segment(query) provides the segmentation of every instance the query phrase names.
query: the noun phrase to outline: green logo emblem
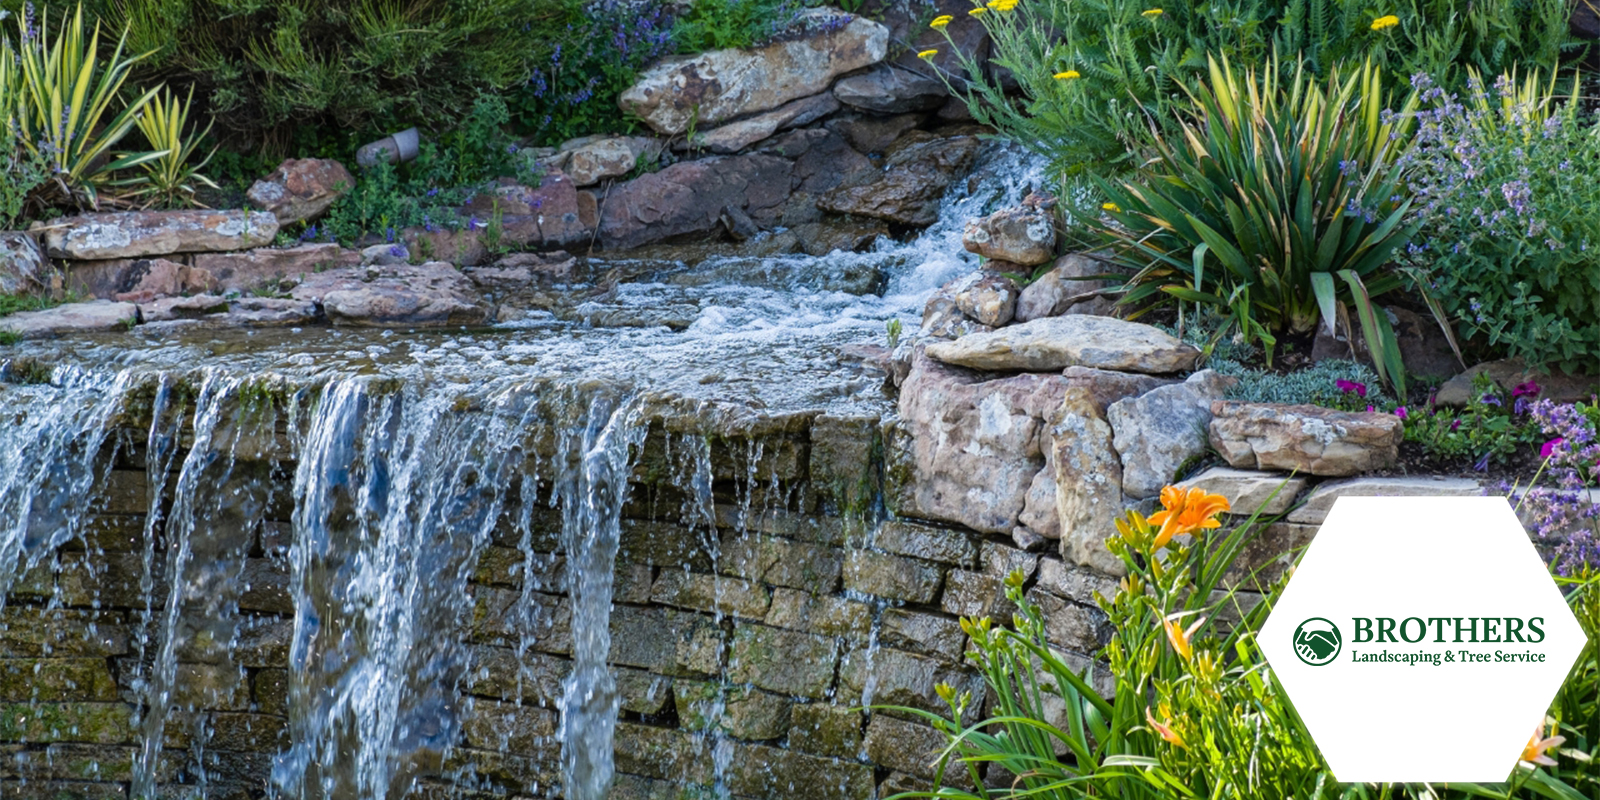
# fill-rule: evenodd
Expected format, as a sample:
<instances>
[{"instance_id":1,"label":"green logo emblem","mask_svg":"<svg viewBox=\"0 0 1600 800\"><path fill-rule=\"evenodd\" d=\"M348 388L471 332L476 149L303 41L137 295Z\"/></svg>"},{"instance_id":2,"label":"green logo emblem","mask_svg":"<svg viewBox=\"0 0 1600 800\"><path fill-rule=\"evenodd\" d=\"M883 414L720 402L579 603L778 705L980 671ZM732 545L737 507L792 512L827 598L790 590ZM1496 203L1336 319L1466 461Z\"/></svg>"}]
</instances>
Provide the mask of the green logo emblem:
<instances>
[{"instance_id":1,"label":"green logo emblem","mask_svg":"<svg viewBox=\"0 0 1600 800\"><path fill-rule=\"evenodd\" d=\"M1342 646L1342 637L1338 628L1329 620L1319 617L1306 619L1296 630L1293 642L1296 655L1305 663L1312 666L1321 666L1332 662L1338 655Z\"/></svg>"}]
</instances>

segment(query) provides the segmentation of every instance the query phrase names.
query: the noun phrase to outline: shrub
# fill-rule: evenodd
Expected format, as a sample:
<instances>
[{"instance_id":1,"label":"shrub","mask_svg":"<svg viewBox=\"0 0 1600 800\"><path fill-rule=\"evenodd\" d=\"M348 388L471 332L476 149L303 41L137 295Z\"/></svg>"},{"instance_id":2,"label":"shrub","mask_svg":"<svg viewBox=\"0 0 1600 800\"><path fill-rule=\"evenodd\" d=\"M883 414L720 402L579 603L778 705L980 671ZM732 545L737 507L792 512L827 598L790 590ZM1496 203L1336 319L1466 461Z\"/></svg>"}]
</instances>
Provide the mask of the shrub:
<instances>
[{"instance_id":1,"label":"shrub","mask_svg":"<svg viewBox=\"0 0 1600 800\"><path fill-rule=\"evenodd\" d=\"M1473 75L1464 101L1418 77L1430 107L1421 113L1414 147L1405 158L1410 187L1419 202L1412 221L1426 232L1426 239L1407 251L1410 261L1426 269L1440 299L1464 336L1478 337L1495 351L1536 364L1590 372L1600 360L1600 191L1592 177L1600 166L1600 131L1575 101L1561 102L1553 79L1545 85L1535 72L1520 82L1505 74L1490 89Z\"/></svg>"},{"instance_id":2,"label":"shrub","mask_svg":"<svg viewBox=\"0 0 1600 800\"><path fill-rule=\"evenodd\" d=\"M1380 376L1395 383L1404 396L1404 370L1389 322L1372 299L1402 286L1402 279L1388 268L1390 257L1410 236L1417 223L1405 224L1410 201L1402 197L1396 151L1405 134L1407 115L1380 114L1384 96L1380 72L1370 64L1344 79L1335 71L1323 89L1303 70L1281 83L1273 62L1258 72L1234 73L1226 60L1212 63L1209 83L1195 91L1194 122L1183 121L1173 138L1157 137L1155 161L1144 178L1116 184L1100 180L1108 219L1098 227L1119 261L1134 270L1123 304L1187 301L1224 311L1244 341L1263 345L1269 365L1280 334L1310 334L1319 323L1331 329L1345 307L1354 309Z\"/></svg>"},{"instance_id":3,"label":"shrub","mask_svg":"<svg viewBox=\"0 0 1600 800\"><path fill-rule=\"evenodd\" d=\"M679 53L695 53L717 49L749 47L779 35L795 23L806 6L818 4L812 0L691 0L686 11L676 20L672 30L672 38Z\"/></svg>"},{"instance_id":4,"label":"shrub","mask_svg":"<svg viewBox=\"0 0 1600 800\"><path fill-rule=\"evenodd\" d=\"M21 98L20 66L9 55L5 47L0 45L0 229L9 229L18 224L27 206L28 197L49 178L48 164L39 154L37 149L24 147L20 126L13 123ZM0 10L0 22L6 18L7 13Z\"/></svg>"},{"instance_id":5,"label":"shrub","mask_svg":"<svg viewBox=\"0 0 1600 800\"><path fill-rule=\"evenodd\" d=\"M1460 64L1498 72L1518 63L1554 68L1564 48L1575 46L1566 28L1566 0L1494 0L1464 4L1446 0L1411 0L1386 8L1344 0L1231 0L1214 3L1153 3L1148 0L992 0L975 10L992 36L992 61L1016 80L1023 99L1013 100L992 68L969 58L963 61L961 75L951 78L976 118L1046 156L1063 175L1086 169L1103 174L1137 166L1152 130L1171 131L1189 90L1207 78L1206 53L1251 69L1280 52L1284 67L1294 69L1299 58L1314 75L1325 76L1341 62L1370 61L1392 76L1403 78L1419 71L1461 78ZM1378 23L1393 14L1394 25Z\"/></svg>"}]
</instances>

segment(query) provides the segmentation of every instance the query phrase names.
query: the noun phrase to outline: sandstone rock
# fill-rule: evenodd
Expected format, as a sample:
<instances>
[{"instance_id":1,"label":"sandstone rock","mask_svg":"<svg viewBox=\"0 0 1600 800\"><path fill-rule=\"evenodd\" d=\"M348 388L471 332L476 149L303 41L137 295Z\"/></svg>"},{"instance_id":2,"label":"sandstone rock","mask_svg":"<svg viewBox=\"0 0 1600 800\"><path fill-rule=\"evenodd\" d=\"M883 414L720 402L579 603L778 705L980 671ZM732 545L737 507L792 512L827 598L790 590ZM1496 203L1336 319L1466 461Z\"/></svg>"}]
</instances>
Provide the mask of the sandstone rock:
<instances>
[{"instance_id":1,"label":"sandstone rock","mask_svg":"<svg viewBox=\"0 0 1600 800\"><path fill-rule=\"evenodd\" d=\"M20 232L0 232L0 296L33 294L49 290L52 273L50 263L36 241L30 235Z\"/></svg>"},{"instance_id":2,"label":"sandstone rock","mask_svg":"<svg viewBox=\"0 0 1600 800\"><path fill-rule=\"evenodd\" d=\"M908 113L889 117L846 115L837 116L825 122L825 127L843 137L850 147L861 153L880 153L920 124L924 114Z\"/></svg>"},{"instance_id":3,"label":"sandstone rock","mask_svg":"<svg viewBox=\"0 0 1600 800\"><path fill-rule=\"evenodd\" d=\"M1106 289L1112 281L1088 276L1106 274L1108 266L1080 254L1068 254L1057 259L1052 269L1022 290L1018 300L1016 319L1020 322L1065 314L1109 315L1114 307L1114 301L1110 298L1100 297L1077 299L1085 294Z\"/></svg>"},{"instance_id":4,"label":"sandstone rock","mask_svg":"<svg viewBox=\"0 0 1600 800\"><path fill-rule=\"evenodd\" d=\"M894 114L935 109L943 105L949 94L945 86L938 78L889 65L880 65L865 72L843 78L834 85L832 94L842 103L863 111L879 114Z\"/></svg>"},{"instance_id":5,"label":"sandstone rock","mask_svg":"<svg viewBox=\"0 0 1600 800\"><path fill-rule=\"evenodd\" d=\"M1287 510L1309 483L1304 476L1293 476L1277 473L1235 469L1230 467L1214 467L1175 484L1182 488L1197 488L1228 498L1233 516L1247 517L1258 512L1265 516L1280 514Z\"/></svg>"},{"instance_id":6,"label":"sandstone rock","mask_svg":"<svg viewBox=\"0 0 1600 800\"><path fill-rule=\"evenodd\" d=\"M468 225L459 232L410 228L402 234L410 252L429 260L450 259L460 264L479 263L482 253L470 261L452 257L453 252L465 252L494 243L482 241L498 219L498 244L538 249L590 243L598 220L598 211L592 194L578 191L572 178L559 171L552 171L544 175L538 187L533 188L512 184L503 185L488 193L478 195L461 212L469 217ZM450 241L452 234L472 241Z\"/></svg>"},{"instance_id":7,"label":"sandstone rock","mask_svg":"<svg viewBox=\"0 0 1600 800\"><path fill-rule=\"evenodd\" d=\"M237 210L227 211L185 210L92 213L34 224L33 229L40 233L45 248L52 257L88 260L130 258L178 253L242 250L269 244L278 233L278 220L271 213Z\"/></svg>"},{"instance_id":8,"label":"sandstone rock","mask_svg":"<svg viewBox=\"0 0 1600 800\"><path fill-rule=\"evenodd\" d=\"M1133 498L1153 497L1172 481L1181 466L1206 453L1212 402L1223 399L1228 387L1237 381L1208 370L1195 373L1185 383L1159 387L1137 397L1120 400L1108 409L1107 418L1114 431L1114 445L1123 465L1122 492Z\"/></svg>"},{"instance_id":9,"label":"sandstone rock","mask_svg":"<svg viewBox=\"0 0 1600 800\"><path fill-rule=\"evenodd\" d=\"M1054 256L1056 237L1054 222L1049 212L1028 208L1007 208L968 222L963 235L963 247L986 258L1015 263L1027 267L1033 267L1051 260Z\"/></svg>"},{"instance_id":10,"label":"sandstone rock","mask_svg":"<svg viewBox=\"0 0 1600 800\"><path fill-rule=\"evenodd\" d=\"M824 93L793 101L770 111L730 123L696 134L693 145L721 154L735 153L769 137L781 129L806 125L832 113L839 108L839 103L832 94Z\"/></svg>"},{"instance_id":11,"label":"sandstone rock","mask_svg":"<svg viewBox=\"0 0 1600 800\"><path fill-rule=\"evenodd\" d=\"M0 330L10 331L26 338L47 338L66 334L126 330L139 319L139 308L132 303L98 300L90 302L66 304L45 310L16 313L0 318Z\"/></svg>"},{"instance_id":12,"label":"sandstone rock","mask_svg":"<svg viewBox=\"0 0 1600 800\"><path fill-rule=\"evenodd\" d=\"M253 205L274 215L280 225L314 219L320 216L335 202L354 188L355 179L340 162L329 159L287 159L273 173L253 184L247 192L247 197Z\"/></svg>"},{"instance_id":13,"label":"sandstone rock","mask_svg":"<svg viewBox=\"0 0 1600 800\"><path fill-rule=\"evenodd\" d=\"M303 245L287 248L260 248L244 252L230 253L200 254L194 256L193 267L211 272L219 290L233 290L247 292L265 285L299 281L312 274L326 270L357 266L362 258L360 253L332 243Z\"/></svg>"},{"instance_id":14,"label":"sandstone rock","mask_svg":"<svg viewBox=\"0 0 1600 800\"><path fill-rule=\"evenodd\" d=\"M295 300L310 300L320 303L330 321L337 325L378 327L395 326L431 327L482 324L492 320L492 311L482 300L470 279L447 263L431 262L419 266L399 265L389 267L349 268L313 274L291 292Z\"/></svg>"},{"instance_id":15,"label":"sandstone rock","mask_svg":"<svg viewBox=\"0 0 1600 800\"><path fill-rule=\"evenodd\" d=\"M1442 405L1465 406L1473 397L1473 378L1480 373L1486 373L1491 380L1504 391L1509 391L1519 385L1532 381L1538 383L1541 389L1537 397L1558 402L1580 402L1600 394L1600 374L1587 376L1551 373L1529 368L1518 359L1506 359L1479 364L1452 378L1439 388L1435 401Z\"/></svg>"},{"instance_id":16,"label":"sandstone rock","mask_svg":"<svg viewBox=\"0 0 1600 800\"><path fill-rule=\"evenodd\" d=\"M627 249L689 233L705 233L718 228L724 210L731 207L756 217L756 212L779 208L789 198L792 164L784 159L758 154L725 157L720 156L680 163L613 187L600 212L599 234L602 245L609 249Z\"/></svg>"},{"instance_id":17,"label":"sandstone rock","mask_svg":"<svg viewBox=\"0 0 1600 800\"><path fill-rule=\"evenodd\" d=\"M622 177L630 173L643 161L651 161L658 157L664 148L661 140L649 137L629 136L589 136L563 143L556 157L546 160L547 165L560 170L570 177L575 186L581 187L593 185L607 179Z\"/></svg>"},{"instance_id":18,"label":"sandstone rock","mask_svg":"<svg viewBox=\"0 0 1600 800\"><path fill-rule=\"evenodd\" d=\"M1179 372L1190 369L1199 357L1200 351L1151 326L1106 317L1067 316L1038 319L985 334L973 334L954 341L929 345L928 355L943 362L977 369L1002 370L1059 371L1072 365L1151 374Z\"/></svg>"},{"instance_id":19,"label":"sandstone rock","mask_svg":"<svg viewBox=\"0 0 1600 800\"><path fill-rule=\"evenodd\" d=\"M967 317L958 305L952 285L947 285L934 292L925 304L920 325L916 339L955 339L969 334L993 331L992 327L981 324Z\"/></svg>"},{"instance_id":20,"label":"sandstone rock","mask_svg":"<svg viewBox=\"0 0 1600 800\"><path fill-rule=\"evenodd\" d=\"M141 316L146 323L151 323L182 319L192 319L212 314L222 313L229 310L229 302L220 296L205 294L186 297L168 297L140 305Z\"/></svg>"},{"instance_id":21,"label":"sandstone rock","mask_svg":"<svg viewBox=\"0 0 1600 800\"><path fill-rule=\"evenodd\" d=\"M888 30L865 17L850 16L845 25L819 25L808 35L747 51L734 49L711 51L693 56L667 59L646 70L618 99L622 109L643 119L653 129L668 136L685 133L693 122L706 127L746 114L772 109L791 101L823 92L839 75L879 62L887 55ZM803 23L818 23L842 14L836 10L821 8L805 12Z\"/></svg>"},{"instance_id":22,"label":"sandstone rock","mask_svg":"<svg viewBox=\"0 0 1600 800\"><path fill-rule=\"evenodd\" d=\"M881 174L864 183L843 185L817 198L817 206L825 211L873 217L900 224L922 227L932 224L937 218L939 202L948 186L970 169L975 160L979 142L974 136L941 137L914 133L905 137L890 148Z\"/></svg>"},{"instance_id":23,"label":"sandstone rock","mask_svg":"<svg viewBox=\"0 0 1600 800\"><path fill-rule=\"evenodd\" d=\"M363 248L360 252L361 259L360 266L390 266L408 263L410 255L404 244L379 244Z\"/></svg>"},{"instance_id":24,"label":"sandstone rock","mask_svg":"<svg viewBox=\"0 0 1600 800\"><path fill-rule=\"evenodd\" d=\"M1007 325L1012 321L1019 289L1011 278L990 272L976 272L957 282L952 288L956 305L966 316L986 326L995 327Z\"/></svg>"},{"instance_id":25,"label":"sandstone rock","mask_svg":"<svg viewBox=\"0 0 1600 800\"><path fill-rule=\"evenodd\" d=\"M1122 495L1123 465L1114 448L1112 426L1105 420L1106 408L1097 402L1089 388L1079 384L1068 386L1060 407L1059 419L1052 429L1050 445L1055 511L1059 520L1055 531L1061 540L1061 554L1066 561L1112 575L1125 574L1125 565L1105 548L1104 539L1115 530L1115 520L1123 514Z\"/></svg>"},{"instance_id":26,"label":"sandstone rock","mask_svg":"<svg viewBox=\"0 0 1600 800\"><path fill-rule=\"evenodd\" d=\"M1391 414L1342 412L1309 405L1255 404L1232 401L1219 401L1213 404L1209 435L1211 445L1231 466L1253 469L1281 469L1322 476L1346 476L1394 465L1405 427L1399 418Z\"/></svg>"},{"instance_id":27,"label":"sandstone rock","mask_svg":"<svg viewBox=\"0 0 1600 800\"><path fill-rule=\"evenodd\" d=\"M900 429L905 437L898 448L891 448L889 473L891 506L898 514L957 523L982 532L1008 535L1017 525L1032 481L1045 463L1040 434L1058 408L1067 380L1059 376L1023 375L998 380L942 365L919 353L901 389L899 401Z\"/></svg>"},{"instance_id":28,"label":"sandstone rock","mask_svg":"<svg viewBox=\"0 0 1600 800\"><path fill-rule=\"evenodd\" d=\"M1404 476L1400 477L1363 477L1325 483L1316 487L1300 507L1291 512L1286 519L1291 523L1321 524L1337 498L1344 496L1368 496L1391 497L1420 496L1476 496L1482 494L1482 487L1474 479L1433 476Z\"/></svg>"},{"instance_id":29,"label":"sandstone rock","mask_svg":"<svg viewBox=\"0 0 1600 800\"><path fill-rule=\"evenodd\" d=\"M165 259L142 259L133 262L121 275L111 299L120 302L146 303L156 299L198 292L203 293L218 290L217 281L207 269L191 267Z\"/></svg>"}]
</instances>

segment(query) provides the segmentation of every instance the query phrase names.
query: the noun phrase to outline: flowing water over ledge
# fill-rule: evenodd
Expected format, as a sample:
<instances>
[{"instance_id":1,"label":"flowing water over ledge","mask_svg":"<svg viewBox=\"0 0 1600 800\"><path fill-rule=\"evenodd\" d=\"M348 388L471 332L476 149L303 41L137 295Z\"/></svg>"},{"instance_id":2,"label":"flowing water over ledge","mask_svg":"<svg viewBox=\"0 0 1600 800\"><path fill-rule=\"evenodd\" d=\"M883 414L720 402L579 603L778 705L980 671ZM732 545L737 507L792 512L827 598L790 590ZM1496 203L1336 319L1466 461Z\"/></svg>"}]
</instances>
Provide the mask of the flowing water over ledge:
<instances>
[{"instance_id":1,"label":"flowing water over ledge","mask_svg":"<svg viewBox=\"0 0 1600 800\"><path fill-rule=\"evenodd\" d=\"M910 329L928 291L972 265L959 246L964 220L1018 197L1037 169L1018 155L994 148L946 201L941 221L915 242L868 253L643 267L581 312L682 320L671 327L595 327L537 312L517 324L454 334L322 329L146 337L130 334L25 344L0 374L0 726L0 787L19 796L389 798L424 796L628 797L677 795L865 797L914 784L926 743L902 720L848 711L873 699L931 707L934 682L971 686L939 587L1010 557L959 532L918 532L941 543L887 546L878 522L879 420L889 409L878 376L839 362L840 346L882 342L885 320L902 317ZM887 276L882 297L837 290L868 269ZM901 636L911 613L941 636Z\"/></svg>"}]
</instances>

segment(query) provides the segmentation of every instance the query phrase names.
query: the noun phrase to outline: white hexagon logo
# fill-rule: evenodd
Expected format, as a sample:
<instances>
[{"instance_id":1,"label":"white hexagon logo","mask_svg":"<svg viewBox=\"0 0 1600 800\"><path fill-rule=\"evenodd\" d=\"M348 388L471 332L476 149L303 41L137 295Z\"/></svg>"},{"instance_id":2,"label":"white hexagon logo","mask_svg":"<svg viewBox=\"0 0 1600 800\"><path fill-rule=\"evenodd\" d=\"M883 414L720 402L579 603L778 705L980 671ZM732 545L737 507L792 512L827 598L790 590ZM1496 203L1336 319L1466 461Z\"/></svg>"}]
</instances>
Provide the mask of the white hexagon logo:
<instances>
[{"instance_id":1,"label":"white hexagon logo","mask_svg":"<svg viewBox=\"0 0 1600 800\"><path fill-rule=\"evenodd\" d=\"M1335 503L1258 636L1262 650L1335 775L1341 782L1498 782L1506 780L1583 647L1585 636L1505 497L1341 497Z\"/></svg>"}]
</instances>

